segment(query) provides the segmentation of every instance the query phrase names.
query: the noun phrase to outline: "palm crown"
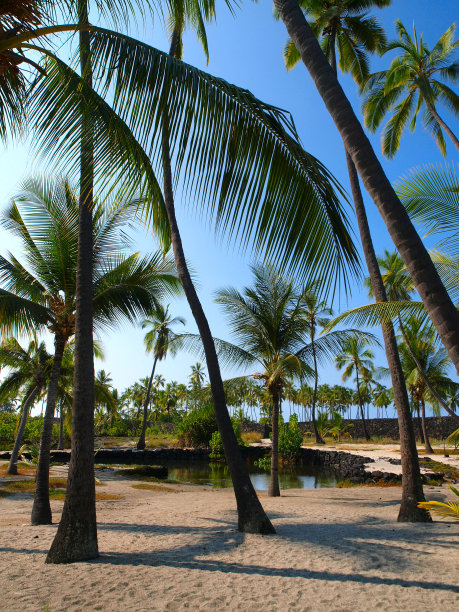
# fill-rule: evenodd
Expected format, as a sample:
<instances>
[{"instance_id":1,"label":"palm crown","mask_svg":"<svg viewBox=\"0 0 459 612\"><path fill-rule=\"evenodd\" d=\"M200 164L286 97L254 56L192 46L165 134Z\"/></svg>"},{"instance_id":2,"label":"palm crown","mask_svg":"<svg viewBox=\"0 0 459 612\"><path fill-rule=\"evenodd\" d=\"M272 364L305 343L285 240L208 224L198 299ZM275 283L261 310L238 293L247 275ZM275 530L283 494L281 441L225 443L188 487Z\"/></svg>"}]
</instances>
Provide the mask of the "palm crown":
<instances>
[{"instance_id":1,"label":"palm crown","mask_svg":"<svg viewBox=\"0 0 459 612\"><path fill-rule=\"evenodd\" d=\"M459 143L454 135L437 113L437 103L441 102L457 117L459 113L459 96L447 85L446 81L456 82L459 78L459 63L453 60L453 56L459 47L459 41L454 42L455 25L450 26L431 50L425 43L421 34L418 40L415 28L411 37L401 21L397 19L396 28L399 38L387 45L386 51L400 50L401 54L394 58L389 69L372 74L365 87L367 94L364 104L365 125L373 132L378 128L387 114L392 114L382 133L382 151L388 157L393 157L399 148L402 134L408 124L411 131L415 129L419 114L423 109L423 120L426 127L430 129L442 154L446 155L446 146L442 130L446 131L458 148Z\"/></svg>"},{"instance_id":2,"label":"palm crown","mask_svg":"<svg viewBox=\"0 0 459 612\"><path fill-rule=\"evenodd\" d=\"M6 257L0 256L0 294L2 330L4 334L47 330L68 340L74 333L75 316L76 264L78 241L78 200L70 184L64 179L54 181L31 179L25 183L23 193L14 200L5 214L3 224L20 238L24 248L24 265L11 253ZM95 327L112 326L123 319L131 321L151 310L162 296L180 290L171 259L164 259L160 253L141 258L136 254L129 255L123 252L123 243L119 230L128 217L120 212L106 212L100 204L94 211L94 293L93 302Z\"/></svg>"}]
</instances>

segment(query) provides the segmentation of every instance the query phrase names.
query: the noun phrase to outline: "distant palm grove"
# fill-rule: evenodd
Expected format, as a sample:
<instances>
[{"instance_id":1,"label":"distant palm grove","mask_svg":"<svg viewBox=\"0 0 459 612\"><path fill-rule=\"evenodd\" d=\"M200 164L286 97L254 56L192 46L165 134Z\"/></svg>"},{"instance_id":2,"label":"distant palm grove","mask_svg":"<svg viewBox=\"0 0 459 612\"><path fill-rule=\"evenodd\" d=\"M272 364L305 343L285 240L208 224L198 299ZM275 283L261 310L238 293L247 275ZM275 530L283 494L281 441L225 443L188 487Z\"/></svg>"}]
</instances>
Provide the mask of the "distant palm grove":
<instances>
[{"instance_id":1,"label":"distant palm grove","mask_svg":"<svg viewBox=\"0 0 459 612\"><path fill-rule=\"evenodd\" d=\"M239 531L272 535L275 531L254 490L240 446L271 436L269 497L280 496L279 471L284 463L296 461L302 443L318 445L357 438L371 440L370 417L397 417L403 474L399 522L428 522L415 437L433 453L427 416L445 417L456 445L459 438L459 322L459 165L451 160L435 166L422 159L392 186L365 132L382 129L382 156L395 157L404 132L423 129L433 137L443 157L459 150L457 132L459 64L453 24L434 42L398 19L394 34L383 31L377 11L392 4L390 0L273 0L274 14L286 27L285 69L304 64L343 141L341 156L349 174L349 194L319 159L304 149L291 115L248 91L184 62L184 31L192 29L209 59L206 25L216 21L216 10L234 10L240 3L227 0L218 8L213 0L161 1L18 0L0 3L0 136L5 146L26 135L47 162L46 173L27 178L0 213L3 234L15 238L13 249L0 255L0 445L10 451L8 474L16 474L21 455L35 456L37 468L31 524L52 524L49 474L51 449L71 449L68 483L62 516L46 562L66 563L98 557L95 499L94 454L105 438L128 438L139 452L158 446L211 447L213 458L226 460L233 482ZM228 340L213 335L199 293L199 271L189 267L176 212L184 200L209 222L206 229L253 256L248 285L228 287L222 269L222 284L214 288L214 298L228 329ZM124 390L106 369L95 371L94 358L104 358L102 335L123 325L145 329L144 346L152 365ZM170 48L161 51L128 35L135 19L167 27ZM377 254L364 201L364 189L377 207L394 245ZM195 365L177 381L162 377L161 362L183 352L194 354ZM368 292L366 303L339 313L335 306L356 280ZM352 107L339 82L349 72L362 97L362 110ZM199 333L190 334L173 298L184 295ZM135 231L148 229L151 252L142 256L135 247ZM330 385L322 371L338 370L343 384ZM371 73L372 54L379 54L387 69ZM221 366L238 373L224 380Z\"/></svg>"}]
</instances>

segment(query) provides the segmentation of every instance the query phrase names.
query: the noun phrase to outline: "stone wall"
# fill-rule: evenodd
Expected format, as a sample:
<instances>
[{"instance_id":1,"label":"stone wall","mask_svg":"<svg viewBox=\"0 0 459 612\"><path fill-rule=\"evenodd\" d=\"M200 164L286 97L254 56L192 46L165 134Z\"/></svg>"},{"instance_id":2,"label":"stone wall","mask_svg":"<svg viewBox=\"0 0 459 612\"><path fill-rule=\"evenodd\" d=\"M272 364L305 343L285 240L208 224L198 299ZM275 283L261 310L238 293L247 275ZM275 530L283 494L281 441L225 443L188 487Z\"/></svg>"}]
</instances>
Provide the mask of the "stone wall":
<instances>
[{"instance_id":1,"label":"stone wall","mask_svg":"<svg viewBox=\"0 0 459 612\"><path fill-rule=\"evenodd\" d=\"M429 437L439 439L444 439L459 427L459 416L456 420L451 417L426 417L426 424L427 432ZM394 440L399 440L398 423L397 419L393 418L383 418L379 419L370 419L366 420L367 428L370 435L380 437L388 438ZM352 438L363 438L364 436L361 420L348 419L343 421L346 424L352 424L354 428L350 431ZM241 431L255 431L266 437L269 432L265 425L257 424L244 424ZM300 422L299 425L303 432L313 432L312 422ZM416 438L420 439L419 433L420 429L420 425L415 417L414 423Z\"/></svg>"}]
</instances>

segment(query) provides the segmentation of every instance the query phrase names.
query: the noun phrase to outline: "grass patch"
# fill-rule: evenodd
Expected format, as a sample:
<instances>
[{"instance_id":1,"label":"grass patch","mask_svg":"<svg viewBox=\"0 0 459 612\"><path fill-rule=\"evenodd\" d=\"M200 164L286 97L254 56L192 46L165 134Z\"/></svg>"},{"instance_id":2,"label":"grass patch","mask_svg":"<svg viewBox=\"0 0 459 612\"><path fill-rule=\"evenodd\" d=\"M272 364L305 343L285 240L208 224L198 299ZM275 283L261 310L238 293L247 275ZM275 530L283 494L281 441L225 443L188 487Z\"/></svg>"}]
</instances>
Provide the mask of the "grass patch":
<instances>
[{"instance_id":1,"label":"grass patch","mask_svg":"<svg viewBox=\"0 0 459 612\"><path fill-rule=\"evenodd\" d=\"M433 460L420 459L419 462L421 467L426 469L431 472L438 472L446 474L450 474L452 479L459 480L459 469L455 467L448 464Z\"/></svg>"},{"instance_id":2,"label":"grass patch","mask_svg":"<svg viewBox=\"0 0 459 612\"><path fill-rule=\"evenodd\" d=\"M104 493L96 493L96 501L112 501L124 499L122 496L116 494Z\"/></svg>"},{"instance_id":3,"label":"grass patch","mask_svg":"<svg viewBox=\"0 0 459 612\"><path fill-rule=\"evenodd\" d=\"M381 479L375 482L369 483L355 483L348 479L336 482L336 487L339 488L365 487L377 487L381 488L396 487L401 487L402 483L398 481L388 481Z\"/></svg>"},{"instance_id":4,"label":"grass patch","mask_svg":"<svg viewBox=\"0 0 459 612\"><path fill-rule=\"evenodd\" d=\"M244 432L240 434L243 441L245 444L258 443L262 440L263 436L260 433L256 432Z\"/></svg>"},{"instance_id":5,"label":"grass patch","mask_svg":"<svg viewBox=\"0 0 459 612\"><path fill-rule=\"evenodd\" d=\"M13 477L20 475L35 475L36 471L36 466L31 466L30 464L23 462L18 462L17 465L18 471L18 475L11 475L7 474L8 466L9 468L9 463L6 463L0 466L0 476Z\"/></svg>"},{"instance_id":6,"label":"grass patch","mask_svg":"<svg viewBox=\"0 0 459 612\"><path fill-rule=\"evenodd\" d=\"M136 484L132 485L131 484L132 488L144 490L158 491L169 492L174 492L175 490L171 487L169 487L157 484L141 483Z\"/></svg>"}]
</instances>

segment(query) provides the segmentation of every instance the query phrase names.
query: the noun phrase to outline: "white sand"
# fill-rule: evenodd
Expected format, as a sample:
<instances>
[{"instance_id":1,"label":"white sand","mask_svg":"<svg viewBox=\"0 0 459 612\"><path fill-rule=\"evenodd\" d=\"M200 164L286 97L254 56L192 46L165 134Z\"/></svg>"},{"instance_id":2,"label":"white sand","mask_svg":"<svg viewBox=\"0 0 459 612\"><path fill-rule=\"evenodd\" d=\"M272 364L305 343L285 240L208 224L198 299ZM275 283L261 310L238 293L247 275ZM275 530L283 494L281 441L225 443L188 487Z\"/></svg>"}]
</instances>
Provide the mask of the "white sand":
<instances>
[{"instance_id":1,"label":"white sand","mask_svg":"<svg viewBox=\"0 0 459 612\"><path fill-rule=\"evenodd\" d=\"M257 612L296 610L339 611L395 610L416 611L423 609L452 610L459 607L459 524L444 521L431 524L396 524L401 488L369 488L298 490L283 491L281 498L261 498L277 530L277 536L244 535L235 530L236 516L233 491L167 484L172 492L133 489L131 481L111 480L107 472L107 486L98 488L99 492L120 494L123 500L98 502L99 546L101 556L98 560L65 566L44 565L45 556L57 526L33 527L28 524L32 498L20 495L0 500L0 612L27 611L75 611L218 610L222 609ZM453 497L445 487L426 487L427 497L441 499ZM54 520L58 520L62 502L52 501Z\"/></svg>"}]
</instances>

